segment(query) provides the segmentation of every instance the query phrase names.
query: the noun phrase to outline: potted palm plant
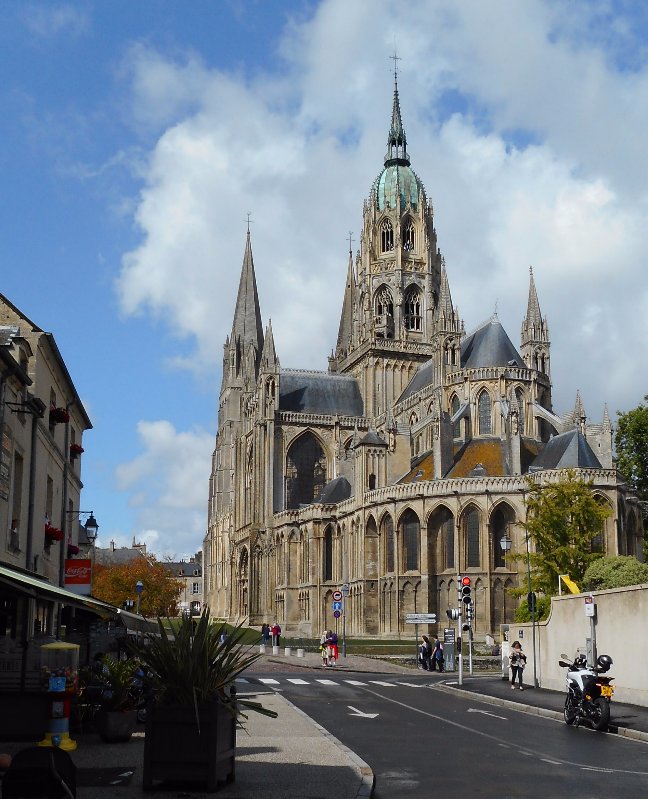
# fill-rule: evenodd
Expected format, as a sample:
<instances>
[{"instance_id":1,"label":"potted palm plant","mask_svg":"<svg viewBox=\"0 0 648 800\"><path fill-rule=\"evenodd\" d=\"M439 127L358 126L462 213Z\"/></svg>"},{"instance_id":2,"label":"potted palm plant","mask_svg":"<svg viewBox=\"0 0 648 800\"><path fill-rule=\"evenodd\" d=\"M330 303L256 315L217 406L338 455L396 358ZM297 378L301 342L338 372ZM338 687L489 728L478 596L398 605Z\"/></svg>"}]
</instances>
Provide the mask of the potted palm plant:
<instances>
[{"instance_id":1,"label":"potted palm plant","mask_svg":"<svg viewBox=\"0 0 648 800\"><path fill-rule=\"evenodd\" d=\"M251 652L251 646L244 644L245 630L238 626L231 630L210 623L209 609L205 608L198 620L185 615L178 621L158 619L159 634L145 642L132 644L131 648L141 664L153 697L147 712L143 775L143 788L151 788L155 779L207 783L207 791L215 791L219 783L235 780L236 725L250 710L276 718L276 712L264 708L261 703L238 698L233 681L260 656Z\"/></svg>"},{"instance_id":2,"label":"potted palm plant","mask_svg":"<svg viewBox=\"0 0 648 800\"><path fill-rule=\"evenodd\" d=\"M108 742L124 742L130 739L137 723L137 719L135 682L138 665L135 660L117 660L109 656L104 656L102 660L103 669L96 677L96 683L101 689L99 700L100 708L95 717L95 726L102 739Z\"/></svg>"}]
</instances>

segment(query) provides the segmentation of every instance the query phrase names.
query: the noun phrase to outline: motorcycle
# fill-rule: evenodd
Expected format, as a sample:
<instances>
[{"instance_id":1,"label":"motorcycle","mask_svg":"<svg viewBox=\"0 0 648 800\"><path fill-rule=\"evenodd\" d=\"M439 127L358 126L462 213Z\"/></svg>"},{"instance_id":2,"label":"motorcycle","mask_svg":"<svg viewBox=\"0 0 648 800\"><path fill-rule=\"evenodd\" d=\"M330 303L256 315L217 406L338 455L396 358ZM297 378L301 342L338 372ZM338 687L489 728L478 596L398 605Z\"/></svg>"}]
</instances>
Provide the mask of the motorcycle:
<instances>
[{"instance_id":1,"label":"motorcycle","mask_svg":"<svg viewBox=\"0 0 648 800\"><path fill-rule=\"evenodd\" d=\"M606 730L610 719L610 704L614 691L611 682L614 678L604 675L612 665L612 658L607 655L599 655L595 667L588 667L586 657L578 653L572 661L566 654L561 654L560 666L567 668L566 683L567 694L564 709L564 719L567 725L578 725L584 721L597 731Z\"/></svg>"}]
</instances>

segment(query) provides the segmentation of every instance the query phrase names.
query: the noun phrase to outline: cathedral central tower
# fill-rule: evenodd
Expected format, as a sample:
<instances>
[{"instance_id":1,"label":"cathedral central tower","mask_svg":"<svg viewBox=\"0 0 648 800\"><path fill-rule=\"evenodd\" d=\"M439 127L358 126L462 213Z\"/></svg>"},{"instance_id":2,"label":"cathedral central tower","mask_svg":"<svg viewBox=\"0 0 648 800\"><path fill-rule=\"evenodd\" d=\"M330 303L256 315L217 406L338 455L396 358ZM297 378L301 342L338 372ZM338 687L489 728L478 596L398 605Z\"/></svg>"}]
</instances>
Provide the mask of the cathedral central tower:
<instances>
[{"instance_id":1,"label":"cathedral central tower","mask_svg":"<svg viewBox=\"0 0 648 800\"><path fill-rule=\"evenodd\" d=\"M395 73L392 113L383 168L374 182L363 209L363 228L355 263L350 255L345 294L336 350L331 362L331 371L351 374L358 380L365 403L365 413L371 417L382 417L401 394L420 365L432 357L435 349L434 334L441 282L442 258L438 249L432 209L421 181L411 167L401 115L397 78Z\"/></svg>"}]
</instances>

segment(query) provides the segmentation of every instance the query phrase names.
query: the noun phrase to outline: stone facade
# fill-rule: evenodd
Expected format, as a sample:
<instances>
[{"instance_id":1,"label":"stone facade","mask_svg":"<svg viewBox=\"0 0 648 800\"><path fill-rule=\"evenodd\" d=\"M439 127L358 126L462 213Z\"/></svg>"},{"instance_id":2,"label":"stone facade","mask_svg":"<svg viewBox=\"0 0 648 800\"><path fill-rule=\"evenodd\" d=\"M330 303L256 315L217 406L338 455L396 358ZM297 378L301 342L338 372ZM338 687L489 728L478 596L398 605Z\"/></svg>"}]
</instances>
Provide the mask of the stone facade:
<instances>
[{"instance_id":1,"label":"stone facade","mask_svg":"<svg viewBox=\"0 0 648 800\"><path fill-rule=\"evenodd\" d=\"M436 612L443 627L446 609L457 605L457 576L468 573L473 581L476 634L485 634L512 620L516 601L506 589L525 585L526 568L507 565L499 540L508 535L514 551L524 550L526 475L542 483L555 481L566 467L593 483L596 494L613 509L598 544L605 552L642 555L642 516L615 469L612 451L612 429L606 408L600 425L588 421L579 395L574 410L559 417L552 408L549 327L541 312L532 272L518 351L495 315L468 335L453 303L445 262L438 247L432 206L421 181L411 167L395 82L387 155L364 205L360 250L349 257L338 338L326 373L281 368L270 325L263 332L249 231L231 334L225 342L218 428L210 478L208 530L203 545L205 600L214 616L256 624L276 619L288 635L318 636L321 629L334 627L332 593L346 583L345 622L348 636L412 636L406 612Z\"/></svg>"}]
</instances>

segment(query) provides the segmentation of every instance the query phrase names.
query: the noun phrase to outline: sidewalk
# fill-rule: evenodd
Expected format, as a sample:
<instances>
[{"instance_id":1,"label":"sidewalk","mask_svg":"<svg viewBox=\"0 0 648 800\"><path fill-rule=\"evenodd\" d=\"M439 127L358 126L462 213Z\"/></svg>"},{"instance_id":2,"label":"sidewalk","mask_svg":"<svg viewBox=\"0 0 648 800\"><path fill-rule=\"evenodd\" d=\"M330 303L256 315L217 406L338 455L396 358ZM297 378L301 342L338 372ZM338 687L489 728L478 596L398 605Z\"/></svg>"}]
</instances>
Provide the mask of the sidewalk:
<instances>
[{"instance_id":1,"label":"sidewalk","mask_svg":"<svg viewBox=\"0 0 648 800\"><path fill-rule=\"evenodd\" d=\"M526 683L524 692L511 690L509 681L498 675L484 675L464 676L462 687L457 686L457 673L447 673L443 684L437 684L437 688L450 692L465 695L479 695L482 701L502 706L510 706L526 712L562 720L565 697L564 692L534 687ZM648 708L624 703L618 703L612 700L609 732L648 742Z\"/></svg>"}]
</instances>

